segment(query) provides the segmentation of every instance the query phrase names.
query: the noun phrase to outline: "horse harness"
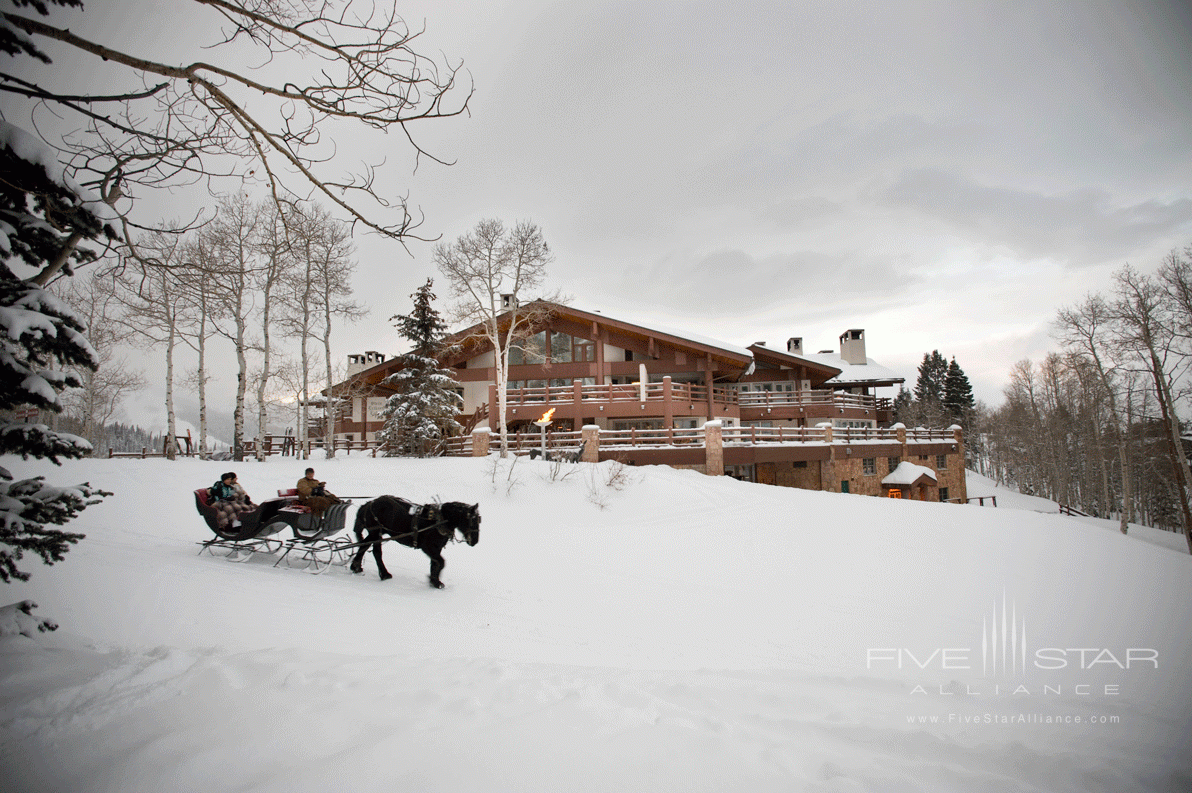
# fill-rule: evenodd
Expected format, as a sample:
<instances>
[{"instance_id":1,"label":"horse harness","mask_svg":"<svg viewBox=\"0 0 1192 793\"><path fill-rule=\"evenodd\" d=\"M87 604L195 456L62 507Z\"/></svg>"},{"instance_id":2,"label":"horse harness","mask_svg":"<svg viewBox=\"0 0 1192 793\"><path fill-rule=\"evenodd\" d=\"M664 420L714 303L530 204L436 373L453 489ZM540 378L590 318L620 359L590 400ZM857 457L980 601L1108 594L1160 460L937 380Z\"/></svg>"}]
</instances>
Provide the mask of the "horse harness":
<instances>
[{"instance_id":1,"label":"horse harness","mask_svg":"<svg viewBox=\"0 0 1192 793\"><path fill-rule=\"evenodd\" d=\"M446 523L438 504L430 504L420 505L400 499L395 499L408 506L408 513L411 519L413 530L400 535L393 535L391 539L398 540L409 537L413 539L412 548L419 549L418 537L424 530L437 529L444 536L451 535L454 541L454 531L448 527L447 531L442 528ZM431 521L425 525L420 525L420 521L424 519Z\"/></svg>"}]
</instances>

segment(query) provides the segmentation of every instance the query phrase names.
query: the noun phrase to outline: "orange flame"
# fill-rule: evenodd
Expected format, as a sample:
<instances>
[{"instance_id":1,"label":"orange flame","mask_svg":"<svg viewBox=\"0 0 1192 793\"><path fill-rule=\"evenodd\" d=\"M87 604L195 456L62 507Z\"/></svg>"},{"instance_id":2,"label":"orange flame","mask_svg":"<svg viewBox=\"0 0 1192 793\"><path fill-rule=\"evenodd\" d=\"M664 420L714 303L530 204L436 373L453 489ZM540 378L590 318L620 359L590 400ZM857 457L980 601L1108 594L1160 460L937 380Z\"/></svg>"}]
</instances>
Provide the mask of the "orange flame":
<instances>
[{"instance_id":1,"label":"orange flame","mask_svg":"<svg viewBox=\"0 0 1192 793\"><path fill-rule=\"evenodd\" d=\"M546 423L550 422L555 411L555 409L553 408L547 411L539 420L541 422Z\"/></svg>"}]
</instances>

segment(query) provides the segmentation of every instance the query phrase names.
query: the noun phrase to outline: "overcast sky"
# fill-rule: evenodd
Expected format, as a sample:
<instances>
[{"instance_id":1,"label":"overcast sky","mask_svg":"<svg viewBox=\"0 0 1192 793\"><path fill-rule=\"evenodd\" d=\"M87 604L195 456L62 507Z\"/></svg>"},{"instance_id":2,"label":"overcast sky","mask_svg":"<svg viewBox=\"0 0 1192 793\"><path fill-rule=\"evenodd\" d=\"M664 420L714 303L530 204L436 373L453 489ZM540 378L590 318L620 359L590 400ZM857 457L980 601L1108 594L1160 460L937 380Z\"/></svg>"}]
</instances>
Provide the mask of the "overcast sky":
<instances>
[{"instance_id":1,"label":"overcast sky","mask_svg":"<svg viewBox=\"0 0 1192 793\"><path fill-rule=\"evenodd\" d=\"M696 331L741 344L802 336L809 350L835 348L841 331L865 328L870 356L913 379L923 353L935 349L959 359L983 400L997 405L1011 364L1053 349L1047 329L1058 308L1108 284L1110 272L1126 262L1151 270L1169 249L1192 242L1192 17L1185 3L1081 2L827 3L433 3L409 9L410 19L426 18L426 42L464 59L477 85L470 120L443 122L435 147L457 165L421 168L410 189L434 231L451 240L483 217L531 218L542 226L557 255L553 282L582 305ZM361 265L369 283L395 282L395 307L377 305L364 339L381 338L391 313L408 310L406 296L432 269L429 246Z\"/></svg>"},{"instance_id":2,"label":"overcast sky","mask_svg":"<svg viewBox=\"0 0 1192 793\"><path fill-rule=\"evenodd\" d=\"M807 350L835 349L841 331L864 327L870 356L913 381L918 361L932 348L959 359L981 399L996 406L1012 363L1054 349L1047 328L1059 307L1108 286L1110 272L1127 262L1151 271L1168 250L1192 243L1192 12L1181 2L740 2L428 2L398 3L408 21L426 26L421 49L462 60L475 85L471 117L435 122L414 133L451 168L424 162L415 175L399 156L390 161L426 220L422 232L452 240L486 217L538 222L556 254L551 283L583 307L745 344L802 336ZM372 308L371 318L341 332L339 352L401 350L387 317L410 309L409 294L434 272L429 243L402 247L362 237L357 291ZM87 16L98 13L116 34L167 40L182 25L177 3L160 2L150 19L123 11L129 4L88 0Z\"/></svg>"}]
</instances>

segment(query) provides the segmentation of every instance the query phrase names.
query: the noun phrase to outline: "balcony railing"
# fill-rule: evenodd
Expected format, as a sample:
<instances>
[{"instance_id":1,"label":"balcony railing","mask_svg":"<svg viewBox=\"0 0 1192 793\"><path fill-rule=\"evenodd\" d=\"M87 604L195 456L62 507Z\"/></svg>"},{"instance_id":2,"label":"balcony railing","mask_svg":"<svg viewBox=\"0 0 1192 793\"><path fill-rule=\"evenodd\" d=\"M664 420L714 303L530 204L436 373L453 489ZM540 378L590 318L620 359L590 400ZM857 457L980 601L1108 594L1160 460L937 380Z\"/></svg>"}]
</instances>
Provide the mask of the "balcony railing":
<instances>
[{"instance_id":1,"label":"balcony railing","mask_svg":"<svg viewBox=\"0 0 1192 793\"><path fill-rule=\"evenodd\" d=\"M890 428L765 427L722 427L721 435L724 446L744 446L774 444L800 445L829 443L829 429L832 444L873 443L900 443L899 430ZM705 428L599 430L599 447L636 448L702 448L706 446ZM915 428L905 430L906 443L930 443L953 442L956 438L951 430ZM562 449L575 450L582 440L582 432L569 430L547 431L545 444L548 450ZM533 449L542 448L541 432L526 431L509 433L510 450L516 453L527 453ZM461 437L448 440L448 456L469 456L472 447L470 438ZM497 441L494 433L492 442L495 449Z\"/></svg>"},{"instance_id":2,"label":"balcony railing","mask_svg":"<svg viewBox=\"0 0 1192 793\"><path fill-rule=\"evenodd\" d=\"M706 403L708 398L708 387L701 384L677 383L647 383L644 390L640 384L577 385L513 388L507 389L507 402L509 406L519 406L533 403L545 405L581 402L662 402L666 400L668 384L670 391L669 397L673 402ZM810 390L787 392L770 392L764 391L740 392L721 386L712 386L712 398L715 405L747 408L800 407L804 408L815 407L874 411L892 409L892 401L886 398L821 390Z\"/></svg>"}]
</instances>

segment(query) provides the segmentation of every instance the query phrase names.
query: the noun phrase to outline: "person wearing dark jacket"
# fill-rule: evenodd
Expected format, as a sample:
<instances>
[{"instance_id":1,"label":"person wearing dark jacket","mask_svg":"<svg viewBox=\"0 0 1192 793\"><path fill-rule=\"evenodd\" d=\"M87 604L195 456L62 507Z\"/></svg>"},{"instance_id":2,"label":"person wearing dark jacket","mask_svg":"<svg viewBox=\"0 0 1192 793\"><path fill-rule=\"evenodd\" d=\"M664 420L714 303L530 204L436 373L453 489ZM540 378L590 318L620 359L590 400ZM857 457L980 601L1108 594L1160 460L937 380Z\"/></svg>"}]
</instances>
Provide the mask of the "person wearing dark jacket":
<instances>
[{"instance_id":1,"label":"person wearing dark jacket","mask_svg":"<svg viewBox=\"0 0 1192 793\"><path fill-rule=\"evenodd\" d=\"M258 506L252 503L245 490L238 484L236 475L233 471L222 475L219 481L213 484L210 489L212 500L212 506L216 509L217 519L221 525L238 525L241 514L255 510Z\"/></svg>"}]
</instances>

